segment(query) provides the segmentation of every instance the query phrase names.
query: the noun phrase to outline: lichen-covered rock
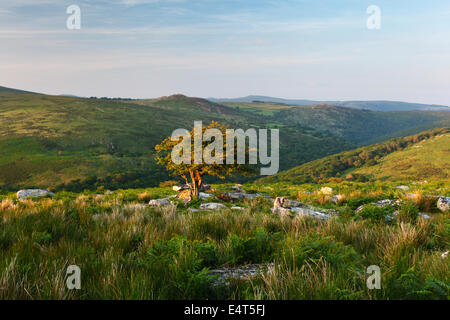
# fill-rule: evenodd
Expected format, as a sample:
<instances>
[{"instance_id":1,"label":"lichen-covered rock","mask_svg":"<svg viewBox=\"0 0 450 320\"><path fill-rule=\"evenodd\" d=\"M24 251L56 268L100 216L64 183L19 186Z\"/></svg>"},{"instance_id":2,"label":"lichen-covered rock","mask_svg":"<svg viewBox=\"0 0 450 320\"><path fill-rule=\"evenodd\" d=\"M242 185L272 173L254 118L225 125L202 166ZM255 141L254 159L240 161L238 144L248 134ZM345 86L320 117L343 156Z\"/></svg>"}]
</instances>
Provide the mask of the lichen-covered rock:
<instances>
[{"instance_id":1,"label":"lichen-covered rock","mask_svg":"<svg viewBox=\"0 0 450 320\"><path fill-rule=\"evenodd\" d=\"M282 197L277 197L274 202L274 206L272 210L273 213L280 214L281 216L285 216L293 214L298 214L312 217L317 219L324 220L329 219L330 215L318 211L318 209L303 203Z\"/></svg>"},{"instance_id":2,"label":"lichen-covered rock","mask_svg":"<svg viewBox=\"0 0 450 320\"><path fill-rule=\"evenodd\" d=\"M149 205L152 207L156 207L169 206L173 204L168 200L170 198L163 198L161 199L154 199L149 201Z\"/></svg>"},{"instance_id":3,"label":"lichen-covered rock","mask_svg":"<svg viewBox=\"0 0 450 320\"><path fill-rule=\"evenodd\" d=\"M273 198L264 194L260 193L250 194L243 192L227 192L229 193L224 193L222 196L223 199L227 199L229 201L242 201L246 199L248 200L252 200L258 197L262 197L268 199L269 201L273 201Z\"/></svg>"},{"instance_id":4,"label":"lichen-covered rock","mask_svg":"<svg viewBox=\"0 0 450 320\"><path fill-rule=\"evenodd\" d=\"M450 211L450 197L448 197L440 196L437 202L437 207L443 212L445 212Z\"/></svg>"},{"instance_id":5,"label":"lichen-covered rock","mask_svg":"<svg viewBox=\"0 0 450 320\"><path fill-rule=\"evenodd\" d=\"M326 220L330 218L331 217L327 214L309 209L305 208L295 207L290 209L292 213L293 212L302 215L313 217L313 218L321 220Z\"/></svg>"},{"instance_id":6,"label":"lichen-covered rock","mask_svg":"<svg viewBox=\"0 0 450 320\"><path fill-rule=\"evenodd\" d=\"M42 197L49 196L53 197L54 195L54 193L50 191L46 190L36 189L24 189L26 190L21 190L17 192L17 198L20 199L26 199L29 197Z\"/></svg>"},{"instance_id":7,"label":"lichen-covered rock","mask_svg":"<svg viewBox=\"0 0 450 320\"><path fill-rule=\"evenodd\" d=\"M199 193L199 197L201 200L205 200L214 199L215 197L215 196L209 193L201 192Z\"/></svg>"},{"instance_id":8,"label":"lichen-covered rock","mask_svg":"<svg viewBox=\"0 0 450 320\"><path fill-rule=\"evenodd\" d=\"M205 203L200 205L200 210L217 210L223 208L227 207L226 206L220 203Z\"/></svg>"}]
</instances>

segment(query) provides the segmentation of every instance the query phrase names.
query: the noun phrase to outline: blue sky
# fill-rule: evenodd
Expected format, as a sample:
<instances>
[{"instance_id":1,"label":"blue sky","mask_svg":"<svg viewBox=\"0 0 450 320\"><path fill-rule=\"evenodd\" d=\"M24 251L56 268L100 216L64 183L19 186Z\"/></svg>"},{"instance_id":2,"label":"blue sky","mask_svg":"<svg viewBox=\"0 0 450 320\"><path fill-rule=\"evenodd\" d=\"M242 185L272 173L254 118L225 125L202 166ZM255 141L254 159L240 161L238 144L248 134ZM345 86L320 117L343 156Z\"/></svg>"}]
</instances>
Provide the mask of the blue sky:
<instances>
[{"instance_id":1,"label":"blue sky","mask_svg":"<svg viewBox=\"0 0 450 320\"><path fill-rule=\"evenodd\" d=\"M165 0L0 0L0 85L54 94L66 94L145 98L181 93L192 96L209 97L237 97L251 94L323 100L397 100L450 105L450 1L446 0L369 0ZM67 7L73 3L81 7L81 30L66 29ZM381 30L369 30L366 26L368 15L365 10L371 4L381 8Z\"/></svg>"}]
</instances>

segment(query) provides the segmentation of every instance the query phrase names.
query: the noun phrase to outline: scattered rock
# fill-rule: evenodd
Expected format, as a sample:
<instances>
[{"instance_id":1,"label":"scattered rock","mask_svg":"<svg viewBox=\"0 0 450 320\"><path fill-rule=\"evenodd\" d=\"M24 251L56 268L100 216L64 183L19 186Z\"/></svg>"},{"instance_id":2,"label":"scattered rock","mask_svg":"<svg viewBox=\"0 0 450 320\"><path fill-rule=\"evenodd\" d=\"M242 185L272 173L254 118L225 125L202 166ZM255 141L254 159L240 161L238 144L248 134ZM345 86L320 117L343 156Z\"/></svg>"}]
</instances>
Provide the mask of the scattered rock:
<instances>
[{"instance_id":1,"label":"scattered rock","mask_svg":"<svg viewBox=\"0 0 450 320\"><path fill-rule=\"evenodd\" d=\"M380 207L393 206L391 207L397 206L400 202L400 200L384 199L386 200L382 200L371 203L371 205L374 205ZM367 206L365 205L360 205L355 211L355 213L359 213Z\"/></svg>"},{"instance_id":2,"label":"scattered rock","mask_svg":"<svg viewBox=\"0 0 450 320\"><path fill-rule=\"evenodd\" d=\"M440 196L437 202L437 207L443 212L445 212L450 211L450 197L448 197Z\"/></svg>"},{"instance_id":3,"label":"scattered rock","mask_svg":"<svg viewBox=\"0 0 450 320\"><path fill-rule=\"evenodd\" d=\"M402 185L400 186L396 186L396 189L402 190L407 191L405 190L409 190L409 186Z\"/></svg>"},{"instance_id":4,"label":"scattered rock","mask_svg":"<svg viewBox=\"0 0 450 320\"><path fill-rule=\"evenodd\" d=\"M290 215L291 213L303 215L312 217L317 219L324 220L329 219L330 215L320 212L315 208L306 204L296 201L292 200L282 197L277 197L274 202L274 206L272 210L273 213L279 214L283 216Z\"/></svg>"},{"instance_id":5,"label":"scattered rock","mask_svg":"<svg viewBox=\"0 0 450 320\"><path fill-rule=\"evenodd\" d=\"M237 206L234 206L230 208L233 210L245 210L245 208Z\"/></svg>"},{"instance_id":6,"label":"scattered rock","mask_svg":"<svg viewBox=\"0 0 450 320\"><path fill-rule=\"evenodd\" d=\"M255 264L245 265L233 268L227 268L217 269L209 271L208 275L212 276L217 275L219 276L213 285L226 284L224 285L230 284L228 280L233 279L248 279L257 275L261 274L265 272L270 268L274 268L274 262L269 264Z\"/></svg>"},{"instance_id":7,"label":"scattered rock","mask_svg":"<svg viewBox=\"0 0 450 320\"><path fill-rule=\"evenodd\" d=\"M386 221L392 221L399 213L399 211L395 211L390 215L386 216ZM418 216L422 218L427 220L431 218L430 216L424 213L420 212L419 212Z\"/></svg>"},{"instance_id":8,"label":"scattered rock","mask_svg":"<svg viewBox=\"0 0 450 320\"><path fill-rule=\"evenodd\" d=\"M443 258L447 258L449 253L449 251L444 252L441 256Z\"/></svg>"},{"instance_id":9,"label":"scattered rock","mask_svg":"<svg viewBox=\"0 0 450 320\"><path fill-rule=\"evenodd\" d=\"M176 185L172 187L173 190L178 192L190 189L191 188L191 184L184 184L180 185ZM210 185L208 184L203 184L200 189L200 191L206 191L211 189Z\"/></svg>"},{"instance_id":10,"label":"scattered rock","mask_svg":"<svg viewBox=\"0 0 450 320\"><path fill-rule=\"evenodd\" d=\"M221 195L221 198L225 200L232 201L243 201L244 199L251 200L255 199L257 197L263 197L269 200L269 201L273 201L273 198L262 193L248 194L244 192L229 192Z\"/></svg>"},{"instance_id":11,"label":"scattered rock","mask_svg":"<svg viewBox=\"0 0 450 320\"><path fill-rule=\"evenodd\" d=\"M200 210L217 210L223 208L227 207L226 206L220 203L214 203L210 202L212 203L205 203L200 205Z\"/></svg>"},{"instance_id":12,"label":"scattered rock","mask_svg":"<svg viewBox=\"0 0 450 320\"><path fill-rule=\"evenodd\" d=\"M159 199L154 199L149 201L149 205L152 207L156 207L169 206L173 204L168 200L169 198L169 197L165 198Z\"/></svg>"},{"instance_id":13,"label":"scattered rock","mask_svg":"<svg viewBox=\"0 0 450 320\"><path fill-rule=\"evenodd\" d=\"M21 190L17 192L17 198L20 199L26 199L29 197L42 197L49 196L53 197L54 195L54 193L50 191L46 190L36 189L24 189L26 190Z\"/></svg>"},{"instance_id":14,"label":"scattered rock","mask_svg":"<svg viewBox=\"0 0 450 320\"><path fill-rule=\"evenodd\" d=\"M291 208L290 210L298 214L312 217L318 219L322 220L326 220L330 218L330 215L316 211L310 209L297 207L293 207L295 208Z\"/></svg>"},{"instance_id":15,"label":"scattered rock","mask_svg":"<svg viewBox=\"0 0 450 320\"><path fill-rule=\"evenodd\" d=\"M277 197L274 202L274 209L282 207L286 208L297 207L306 207L307 205L298 201L291 200L283 197Z\"/></svg>"},{"instance_id":16,"label":"scattered rock","mask_svg":"<svg viewBox=\"0 0 450 320\"><path fill-rule=\"evenodd\" d=\"M189 185L185 184L183 185L176 185L172 187L173 190L179 192L184 190L188 190L190 187Z\"/></svg>"},{"instance_id":17,"label":"scattered rock","mask_svg":"<svg viewBox=\"0 0 450 320\"><path fill-rule=\"evenodd\" d=\"M245 193L243 192L227 192L229 193L224 193L223 196L224 199L229 199L229 201L243 201L245 197Z\"/></svg>"},{"instance_id":18,"label":"scattered rock","mask_svg":"<svg viewBox=\"0 0 450 320\"><path fill-rule=\"evenodd\" d=\"M240 184L236 184L236 185L231 187L231 189L233 189L237 191L238 192L244 192L242 188L241 189L242 185Z\"/></svg>"},{"instance_id":19,"label":"scattered rock","mask_svg":"<svg viewBox=\"0 0 450 320\"><path fill-rule=\"evenodd\" d=\"M199 198L202 200L214 199L215 198L214 195L208 193L200 192L199 194Z\"/></svg>"},{"instance_id":20,"label":"scattered rock","mask_svg":"<svg viewBox=\"0 0 450 320\"><path fill-rule=\"evenodd\" d=\"M333 193L333 189L329 187L323 187L320 189L320 193L322 193L324 195L332 195Z\"/></svg>"},{"instance_id":21,"label":"scattered rock","mask_svg":"<svg viewBox=\"0 0 450 320\"><path fill-rule=\"evenodd\" d=\"M330 201L335 204L337 204L341 202L345 199L345 196L343 195L340 194L330 197Z\"/></svg>"},{"instance_id":22,"label":"scattered rock","mask_svg":"<svg viewBox=\"0 0 450 320\"><path fill-rule=\"evenodd\" d=\"M419 212L419 216L423 218L424 219L429 219L432 218L428 215L424 213Z\"/></svg>"}]
</instances>

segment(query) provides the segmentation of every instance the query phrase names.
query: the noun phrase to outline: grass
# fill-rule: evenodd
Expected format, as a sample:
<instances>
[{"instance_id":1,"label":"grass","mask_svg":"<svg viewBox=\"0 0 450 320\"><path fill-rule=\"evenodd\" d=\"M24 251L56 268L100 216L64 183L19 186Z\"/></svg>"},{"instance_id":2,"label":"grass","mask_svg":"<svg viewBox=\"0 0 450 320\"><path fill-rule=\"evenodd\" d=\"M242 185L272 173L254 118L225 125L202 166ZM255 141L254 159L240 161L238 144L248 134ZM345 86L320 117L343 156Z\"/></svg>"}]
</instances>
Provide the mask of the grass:
<instances>
[{"instance_id":1,"label":"grass","mask_svg":"<svg viewBox=\"0 0 450 320\"><path fill-rule=\"evenodd\" d=\"M271 183L281 181L285 181L293 183L322 182L330 181L334 179L363 181L374 180L408 181L419 180L448 180L450 176L450 168L448 158L449 135L450 127L445 127L419 133L415 135L391 140L328 156L324 158L312 161L268 177L261 178L260 182Z\"/></svg>"},{"instance_id":2,"label":"grass","mask_svg":"<svg viewBox=\"0 0 450 320\"><path fill-rule=\"evenodd\" d=\"M190 213L186 207L151 208L140 205L143 201L175 194L169 187L158 188L77 193L58 192L53 199L37 199L18 201L13 194L0 194L0 299L448 299L450 279L448 260L441 257L442 253L449 250L450 213L441 213L434 206L427 212L432 218L427 220L417 216L418 206L408 198L407 191L399 190L391 183L366 183L344 182L326 185L346 197L336 205L318 192L325 185L248 184L242 187L248 191L261 191L273 195L282 195L324 208L335 209L340 213L326 222L302 217L281 217L270 212L271 203L262 198L237 204L245 207L244 211L231 210L228 206L220 211ZM214 285L215 277L208 275L208 270L223 267L234 267L250 263L262 264L274 263L266 272L249 279L233 279L226 285ZM390 222L354 214L354 209L360 205L387 198L404 200L396 219ZM72 263L81 267L81 290L69 291L65 287L66 269ZM431 182L409 186L418 193L449 195L448 183ZM366 267L376 264L382 271L382 290L369 290L366 286ZM212 185L215 194L228 189L230 185Z\"/></svg>"}]
</instances>

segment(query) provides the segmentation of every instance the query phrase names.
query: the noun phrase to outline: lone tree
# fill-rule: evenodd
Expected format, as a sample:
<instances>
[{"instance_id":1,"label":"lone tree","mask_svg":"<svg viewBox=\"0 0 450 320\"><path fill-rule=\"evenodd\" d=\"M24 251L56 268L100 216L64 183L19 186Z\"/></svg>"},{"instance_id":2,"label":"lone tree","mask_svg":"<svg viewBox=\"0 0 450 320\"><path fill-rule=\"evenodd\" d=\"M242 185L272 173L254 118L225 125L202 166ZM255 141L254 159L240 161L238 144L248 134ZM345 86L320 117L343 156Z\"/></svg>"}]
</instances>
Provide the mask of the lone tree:
<instances>
[{"instance_id":1,"label":"lone tree","mask_svg":"<svg viewBox=\"0 0 450 320\"><path fill-rule=\"evenodd\" d=\"M163 140L160 144L155 147L157 154L156 159L158 164L164 165L172 176L179 176L183 178L189 186L192 198L198 198L199 192L203 183L203 175L215 176L223 179L227 176L237 175L237 174L249 176L255 173L255 165L241 164L237 163L236 158L238 147L234 142L234 136L231 148L228 143L230 139L227 140L227 127L217 122L213 121L208 126L196 125L191 131L185 130L175 131L173 135ZM249 147L245 147L245 156L248 160ZM233 155L233 163L230 163L230 151Z\"/></svg>"}]
</instances>

